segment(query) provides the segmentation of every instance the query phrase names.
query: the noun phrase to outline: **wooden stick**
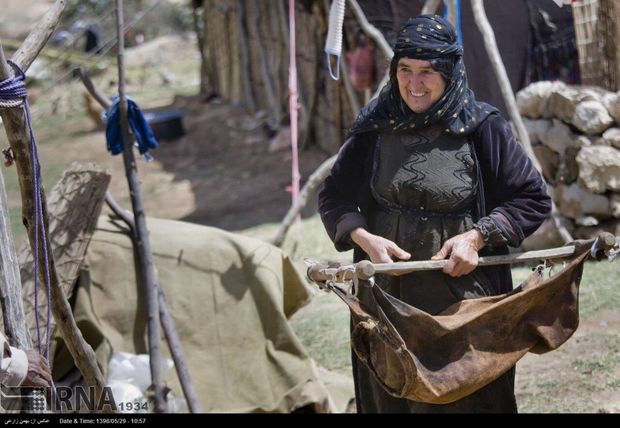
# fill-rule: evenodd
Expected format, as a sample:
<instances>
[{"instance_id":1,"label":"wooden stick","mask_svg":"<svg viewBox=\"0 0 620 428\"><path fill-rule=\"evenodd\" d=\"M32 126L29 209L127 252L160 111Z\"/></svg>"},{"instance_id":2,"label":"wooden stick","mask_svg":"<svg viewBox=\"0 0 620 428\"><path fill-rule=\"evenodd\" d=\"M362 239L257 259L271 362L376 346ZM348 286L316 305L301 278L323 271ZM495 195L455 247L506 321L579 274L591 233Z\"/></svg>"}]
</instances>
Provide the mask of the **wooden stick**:
<instances>
[{"instance_id":1,"label":"wooden stick","mask_svg":"<svg viewBox=\"0 0 620 428\"><path fill-rule=\"evenodd\" d=\"M244 1L240 0L237 0L237 29L239 36L239 45L241 57L241 75L244 98L245 104L250 111L256 111L256 104L252 90L252 86L250 82L250 64L248 42L248 38L245 26L246 13ZM279 1L280 6L284 4Z\"/></svg>"},{"instance_id":2,"label":"wooden stick","mask_svg":"<svg viewBox=\"0 0 620 428\"><path fill-rule=\"evenodd\" d=\"M117 37L119 86L120 118L121 133L123 142L123 158L136 225L134 236L141 269L147 310L148 342L152 383L154 389L155 413L162 413L166 411L166 401L164 395L164 390L160 344L159 313L155 274L143 203L141 195L140 183L133 151L133 139L130 134L127 116L127 100L125 90L124 43L124 31L123 0L116 0Z\"/></svg>"},{"instance_id":3,"label":"wooden stick","mask_svg":"<svg viewBox=\"0 0 620 428\"><path fill-rule=\"evenodd\" d=\"M26 71L43 48L47 41L54 31L59 22L62 13L66 4L66 0L57 0L54 3L29 34L15 54L12 58L13 62L19 65L22 70Z\"/></svg>"},{"instance_id":4,"label":"wooden stick","mask_svg":"<svg viewBox=\"0 0 620 428\"><path fill-rule=\"evenodd\" d=\"M529 136L517 107L515 98L503 63L497 45L493 30L487 18L482 0L472 0L471 4L475 21L477 26L483 37L485 47L497 79L506 106L510 117L517 131L519 139L531 161L542 176L542 168L535 155L532 148ZM552 198L552 216L555 225L565 244L574 240L564 225L564 221L559 214L555 203Z\"/></svg>"},{"instance_id":5,"label":"wooden stick","mask_svg":"<svg viewBox=\"0 0 620 428\"><path fill-rule=\"evenodd\" d=\"M76 69L81 80L88 91L95 99L105 110L109 109L111 102L107 97L97 90L92 81L82 66Z\"/></svg>"},{"instance_id":6,"label":"wooden stick","mask_svg":"<svg viewBox=\"0 0 620 428\"><path fill-rule=\"evenodd\" d=\"M183 351L182 346L175 327L174 320L169 312L164 293L158 276L156 277L156 283L158 291L159 311L161 323L169 346L179 380L189 407L190 412L195 413L202 413L203 411L189 373ZM115 201L110 192L107 192L105 200L114 213L120 217L128 226L132 231L136 228L132 215L125 210Z\"/></svg>"},{"instance_id":7,"label":"wooden stick","mask_svg":"<svg viewBox=\"0 0 620 428\"><path fill-rule=\"evenodd\" d=\"M171 355L175 364L175 368L191 413L199 413L204 412L199 402L197 394L193 385L182 349L181 343L176 330L173 319L170 315L161 284L157 273L155 272L158 291L158 298L160 319L166 339L168 343ZM108 190L104 199L113 212L117 215L129 226L132 231L132 238L135 237L135 225L133 216L119 205ZM112 102L97 90L92 81L82 67L78 71L79 76L87 89L100 104L107 110Z\"/></svg>"},{"instance_id":8,"label":"wooden stick","mask_svg":"<svg viewBox=\"0 0 620 428\"><path fill-rule=\"evenodd\" d=\"M431 260L374 264L367 260L362 261L355 264L336 267L327 267L321 264L311 262L308 271L308 276L311 280L319 282L335 279L340 282L345 278L350 278L355 274L362 279L367 279L378 273L394 275L420 271L441 270L448 263L447 259ZM513 264L533 261L546 260L569 257L575 254L577 248L576 244L563 247L496 256L479 257L478 266L489 266L505 264ZM604 233L593 242L591 251L594 257L602 251L607 251L620 243L619 239L608 233Z\"/></svg>"},{"instance_id":9,"label":"wooden stick","mask_svg":"<svg viewBox=\"0 0 620 428\"><path fill-rule=\"evenodd\" d=\"M52 250L48 232L48 218L45 192L41 185L41 199L44 228L43 232L46 238L47 244L48 262L47 267L43 263L39 263L39 276L44 279L44 269L47 268L51 280L52 312L60 328L61 333L69 351L73 357L76 365L81 372L87 385L93 387L97 398L102 396L105 380L97 364L95 354L91 347L85 342L77 326L70 306L65 295L60 286L52 254ZM34 207L35 196L33 192L33 179L35 172L32 168L31 162L33 154L30 150L30 135L24 110L20 108L0 109L8 140L14 154L22 200L22 220L27 229L30 242L34 254L35 243ZM4 52L0 44L0 80L4 80L12 76L5 60ZM42 247L39 253L40 260L44 260Z\"/></svg>"},{"instance_id":10,"label":"wooden stick","mask_svg":"<svg viewBox=\"0 0 620 428\"><path fill-rule=\"evenodd\" d=\"M421 15L428 14L435 14L440 6L441 0L426 0L424 4L423 8L421 12Z\"/></svg>"},{"instance_id":11,"label":"wooden stick","mask_svg":"<svg viewBox=\"0 0 620 428\"><path fill-rule=\"evenodd\" d=\"M14 240L11 227L6 192L2 173L0 170L0 297L2 308L3 323L9 343L21 349L32 349L31 338L26 323L21 290L22 285Z\"/></svg>"},{"instance_id":12,"label":"wooden stick","mask_svg":"<svg viewBox=\"0 0 620 428\"><path fill-rule=\"evenodd\" d=\"M362 28L366 34L374 40L385 55L388 60L391 60L394 54L392 49L381 32L374 26L368 21L362 9L357 2L357 0L348 0L359 23Z\"/></svg>"},{"instance_id":13,"label":"wooden stick","mask_svg":"<svg viewBox=\"0 0 620 428\"><path fill-rule=\"evenodd\" d=\"M301 211L306 205L321 184L330 173L332 167L338 155L334 155L322 163L309 178L301 191L298 199L294 205L290 208L282 222L280 227L275 237L271 242L276 246L281 247L291 226Z\"/></svg>"}]
</instances>

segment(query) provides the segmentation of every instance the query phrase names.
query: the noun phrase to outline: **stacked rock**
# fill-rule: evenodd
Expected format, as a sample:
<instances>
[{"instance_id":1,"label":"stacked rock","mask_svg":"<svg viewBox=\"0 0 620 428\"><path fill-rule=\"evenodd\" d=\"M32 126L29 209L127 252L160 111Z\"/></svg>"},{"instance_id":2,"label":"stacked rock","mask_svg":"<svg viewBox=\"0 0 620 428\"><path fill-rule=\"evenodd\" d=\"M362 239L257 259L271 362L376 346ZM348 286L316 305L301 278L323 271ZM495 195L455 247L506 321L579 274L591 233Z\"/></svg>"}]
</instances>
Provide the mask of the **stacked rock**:
<instances>
[{"instance_id":1,"label":"stacked rock","mask_svg":"<svg viewBox=\"0 0 620 428\"><path fill-rule=\"evenodd\" d=\"M594 237L604 230L620 236L620 92L614 93L597 87L567 85L561 82L542 81L532 84L517 93L517 103L532 142L533 149L542 167L544 177L552 189L552 195L561 215L567 219L567 228L575 238L587 238ZM537 235L547 235L547 242L529 245L533 247L555 245L557 240L549 230L551 224L546 224Z\"/></svg>"}]
</instances>

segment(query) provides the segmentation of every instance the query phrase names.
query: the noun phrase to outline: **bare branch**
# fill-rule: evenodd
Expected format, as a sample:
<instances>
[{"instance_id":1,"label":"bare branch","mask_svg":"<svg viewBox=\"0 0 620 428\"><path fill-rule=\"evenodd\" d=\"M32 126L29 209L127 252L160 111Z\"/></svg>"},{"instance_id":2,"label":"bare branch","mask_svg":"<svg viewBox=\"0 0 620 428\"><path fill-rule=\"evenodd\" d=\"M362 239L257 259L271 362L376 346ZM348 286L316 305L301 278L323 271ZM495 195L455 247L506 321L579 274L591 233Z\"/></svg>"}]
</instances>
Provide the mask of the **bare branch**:
<instances>
[{"instance_id":1,"label":"bare branch","mask_svg":"<svg viewBox=\"0 0 620 428\"><path fill-rule=\"evenodd\" d=\"M12 58L12 60L22 68L22 70L26 71L43 48L54 31L60 20L61 15L66 5L66 0L57 0L54 4L40 20L33 29Z\"/></svg>"},{"instance_id":2,"label":"bare branch","mask_svg":"<svg viewBox=\"0 0 620 428\"><path fill-rule=\"evenodd\" d=\"M362 9L358 4L357 0L348 0L360 25L361 25L363 30L376 42L378 46L383 52L389 61L393 56L393 51L389 44L383 35L376 27L369 23Z\"/></svg>"},{"instance_id":3,"label":"bare branch","mask_svg":"<svg viewBox=\"0 0 620 428\"><path fill-rule=\"evenodd\" d=\"M79 76L83 83L85 87L88 91L103 108L107 110L111 104L111 100L107 98L107 97L97 90L92 81L82 66L77 69Z\"/></svg>"},{"instance_id":4,"label":"bare branch","mask_svg":"<svg viewBox=\"0 0 620 428\"><path fill-rule=\"evenodd\" d=\"M272 241L273 244L280 247L285 239L289 229L294 221L321 184L330 173L332 167L338 155L334 155L322 163L309 178L301 191L297 201L289 210L284 218L275 238Z\"/></svg>"}]
</instances>

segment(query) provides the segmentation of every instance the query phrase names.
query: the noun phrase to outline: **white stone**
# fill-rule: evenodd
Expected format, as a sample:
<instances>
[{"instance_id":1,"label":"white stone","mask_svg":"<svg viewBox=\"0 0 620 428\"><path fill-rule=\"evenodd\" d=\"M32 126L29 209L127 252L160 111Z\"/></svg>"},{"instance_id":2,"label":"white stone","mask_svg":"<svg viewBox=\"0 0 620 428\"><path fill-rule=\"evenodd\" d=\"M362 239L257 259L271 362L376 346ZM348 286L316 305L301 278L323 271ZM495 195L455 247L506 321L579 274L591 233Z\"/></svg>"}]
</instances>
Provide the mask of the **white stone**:
<instances>
[{"instance_id":1,"label":"white stone","mask_svg":"<svg viewBox=\"0 0 620 428\"><path fill-rule=\"evenodd\" d=\"M620 148L620 128L616 127L612 127L607 130L603 133L602 137L605 141L609 142L609 144L617 148Z\"/></svg>"},{"instance_id":2,"label":"white stone","mask_svg":"<svg viewBox=\"0 0 620 428\"><path fill-rule=\"evenodd\" d=\"M612 147L598 145L596 146L586 147L582 148L577 156L577 162L579 166L579 176L585 187L592 192L603 193L608 190L615 191L620 191L620 151Z\"/></svg>"},{"instance_id":3,"label":"white stone","mask_svg":"<svg viewBox=\"0 0 620 428\"><path fill-rule=\"evenodd\" d=\"M540 141L556 153L563 154L568 146L579 146L580 144L575 141L577 136L573 133L569 127L561 121L553 118L552 124L546 133L540 135Z\"/></svg>"},{"instance_id":4,"label":"white stone","mask_svg":"<svg viewBox=\"0 0 620 428\"><path fill-rule=\"evenodd\" d=\"M542 141L543 136L548 132L552 125L551 120L545 119L540 119L530 120L532 119L523 118L524 125L532 142L537 141Z\"/></svg>"},{"instance_id":5,"label":"white stone","mask_svg":"<svg viewBox=\"0 0 620 428\"><path fill-rule=\"evenodd\" d=\"M590 227L599 225L599 222L595 217L591 216L582 216L575 219L575 224L579 226L585 226Z\"/></svg>"},{"instance_id":6,"label":"white stone","mask_svg":"<svg viewBox=\"0 0 620 428\"><path fill-rule=\"evenodd\" d=\"M557 81L539 81L531 84L519 91L516 96L516 101L520 114L532 118L538 118L542 116L546 117L550 117L547 104L551 93L555 92L567 87L563 82Z\"/></svg>"},{"instance_id":7,"label":"white stone","mask_svg":"<svg viewBox=\"0 0 620 428\"><path fill-rule=\"evenodd\" d=\"M613 217L618 218L620 218L620 196L619 192L614 194L613 193L610 199L611 210Z\"/></svg>"},{"instance_id":8,"label":"white stone","mask_svg":"<svg viewBox=\"0 0 620 428\"><path fill-rule=\"evenodd\" d=\"M610 114L614 119L616 123L620 124L620 93L608 93L601 98L601 101Z\"/></svg>"},{"instance_id":9,"label":"white stone","mask_svg":"<svg viewBox=\"0 0 620 428\"><path fill-rule=\"evenodd\" d=\"M610 115L605 107L599 101L595 101L583 101L576 106L571 122L573 125L583 132L589 135L593 135L600 134L610 127L614 124L614 120Z\"/></svg>"},{"instance_id":10,"label":"white stone","mask_svg":"<svg viewBox=\"0 0 620 428\"><path fill-rule=\"evenodd\" d=\"M586 216L594 216L600 219L610 218L611 214L610 203L608 198L603 195L595 194L589 192L577 183L566 186L562 185L556 186L556 201L561 214L567 217L575 219Z\"/></svg>"}]
</instances>

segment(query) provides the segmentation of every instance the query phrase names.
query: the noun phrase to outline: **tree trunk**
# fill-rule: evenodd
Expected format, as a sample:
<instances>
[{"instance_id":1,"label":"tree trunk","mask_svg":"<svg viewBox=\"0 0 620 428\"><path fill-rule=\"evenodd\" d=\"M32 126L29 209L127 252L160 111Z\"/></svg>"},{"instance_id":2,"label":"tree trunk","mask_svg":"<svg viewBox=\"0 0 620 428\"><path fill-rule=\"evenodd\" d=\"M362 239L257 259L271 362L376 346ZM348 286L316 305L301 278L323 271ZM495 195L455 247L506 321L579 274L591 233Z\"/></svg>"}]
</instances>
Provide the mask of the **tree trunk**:
<instances>
[{"instance_id":1,"label":"tree trunk","mask_svg":"<svg viewBox=\"0 0 620 428\"><path fill-rule=\"evenodd\" d=\"M288 6L286 0L205 0L203 13L204 27L205 72L201 80L208 82L210 89L226 101L267 112L269 126L275 129L289 124L287 83L289 59L288 48ZM336 153L342 143L345 130L354 118L342 81L332 81L328 75L323 51L327 29L327 12L320 1L296 1L298 83L300 107L299 146L303 147L308 138L329 153Z\"/></svg>"}]
</instances>

